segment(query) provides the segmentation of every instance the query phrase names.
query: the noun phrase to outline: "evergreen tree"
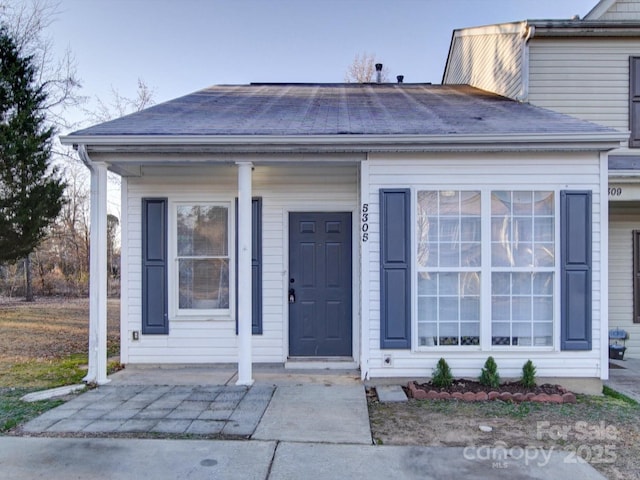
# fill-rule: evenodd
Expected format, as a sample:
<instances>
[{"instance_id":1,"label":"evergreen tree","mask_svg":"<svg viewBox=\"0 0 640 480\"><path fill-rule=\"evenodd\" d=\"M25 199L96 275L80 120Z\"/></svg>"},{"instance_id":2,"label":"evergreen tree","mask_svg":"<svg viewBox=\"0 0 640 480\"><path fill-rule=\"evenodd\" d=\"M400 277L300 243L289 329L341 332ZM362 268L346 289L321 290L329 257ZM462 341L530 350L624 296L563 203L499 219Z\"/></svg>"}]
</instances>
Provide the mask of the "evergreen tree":
<instances>
[{"instance_id":1,"label":"evergreen tree","mask_svg":"<svg viewBox=\"0 0 640 480\"><path fill-rule=\"evenodd\" d=\"M56 168L51 165L51 144L54 130L46 125L45 110L46 94L42 85L38 84L32 57L20 55L15 42L4 27L0 27L0 262L11 262L28 256L45 236L49 225L59 213L63 204L64 183L60 178Z\"/></svg>"}]
</instances>

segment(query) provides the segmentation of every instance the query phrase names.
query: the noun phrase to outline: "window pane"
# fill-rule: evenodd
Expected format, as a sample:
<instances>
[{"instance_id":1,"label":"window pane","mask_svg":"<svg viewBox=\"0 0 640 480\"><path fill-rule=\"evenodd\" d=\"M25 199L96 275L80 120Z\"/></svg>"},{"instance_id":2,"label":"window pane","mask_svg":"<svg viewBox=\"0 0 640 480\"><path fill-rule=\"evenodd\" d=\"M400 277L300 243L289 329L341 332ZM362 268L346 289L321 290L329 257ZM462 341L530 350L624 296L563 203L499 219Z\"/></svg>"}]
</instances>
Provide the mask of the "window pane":
<instances>
[{"instance_id":1,"label":"window pane","mask_svg":"<svg viewBox=\"0 0 640 480\"><path fill-rule=\"evenodd\" d=\"M554 218L542 218L535 218L535 224L534 241L539 242L554 242Z\"/></svg>"},{"instance_id":2,"label":"window pane","mask_svg":"<svg viewBox=\"0 0 640 480\"><path fill-rule=\"evenodd\" d=\"M536 215L554 215L554 193L541 191L542 192L535 192L534 195L535 205L534 207Z\"/></svg>"},{"instance_id":3,"label":"window pane","mask_svg":"<svg viewBox=\"0 0 640 480\"><path fill-rule=\"evenodd\" d=\"M418 328L418 342L420 346L432 346L436 344L437 330L437 325L434 321L433 323L429 322L430 323L419 323Z\"/></svg>"},{"instance_id":4,"label":"window pane","mask_svg":"<svg viewBox=\"0 0 640 480\"><path fill-rule=\"evenodd\" d=\"M528 322L524 323L512 323L512 330L513 344L517 344L519 346L531 346L531 331L532 327L531 323Z\"/></svg>"},{"instance_id":5,"label":"window pane","mask_svg":"<svg viewBox=\"0 0 640 480\"><path fill-rule=\"evenodd\" d=\"M177 207L177 223L178 243L177 250L178 256L228 256L228 211L226 207L216 206L192 206L182 205Z\"/></svg>"},{"instance_id":6,"label":"window pane","mask_svg":"<svg viewBox=\"0 0 640 480\"><path fill-rule=\"evenodd\" d=\"M437 297L418 297L418 321L434 321L438 319L437 312Z\"/></svg>"},{"instance_id":7,"label":"window pane","mask_svg":"<svg viewBox=\"0 0 640 480\"><path fill-rule=\"evenodd\" d=\"M528 296L523 298L519 297L512 297L512 320L518 321L527 320L531 320L531 298Z\"/></svg>"},{"instance_id":8,"label":"window pane","mask_svg":"<svg viewBox=\"0 0 640 480\"><path fill-rule=\"evenodd\" d=\"M481 223L479 217L461 217L461 241L466 242L480 242L481 234Z\"/></svg>"},{"instance_id":9,"label":"window pane","mask_svg":"<svg viewBox=\"0 0 640 480\"><path fill-rule=\"evenodd\" d=\"M439 273L439 295L458 295L458 289L459 275L456 273Z\"/></svg>"},{"instance_id":10,"label":"window pane","mask_svg":"<svg viewBox=\"0 0 640 480\"><path fill-rule=\"evenodd\" d=\"M182 259L178 261L179 277L179 309L224 309L229 308L229 259Z\"/></svg>"},{"instance_id":11,"label":"window pane","mask_svg":"<svg viewBox=\"0 0 640 480\"><path fill-rule=\"evenodd\" d=\"M535 245L535 266L546 267L553 267L555 262L554 248L554 244L551 243L545 244L540 243Z\"/></svg>"},{"instance_id":12,"label":"window pane","mask_svg":"<svg viewBox=\"0 0 640 480\"><path fill-rule=\"evenodd\" d=\"M532 244L523 242L516 245L513 250L513 266L520 267L527 267L533 265L533 255Z\"/></svg>"},{"instance_id":13,"label":"window pane","mask_svg":"<svg viewBox=\"0 0 640 480\"><path fill-rule=\"evenodd\" d=\"M491 195L491 207L492 215L509 215L511 212L511 197L510 192L500 191L494 191Z\"/></svg>"},{"instance_id":14,"label":"window pane","mask_svg":"<svg viewBox=\"0 0 640 480\"><path fill-rule=\"evenodd\" d=\"M537 295L553 295L553 274L545 272L540 272L533 275L533 293Z\"/></svg>"},{"instance_id":15,"label":"window pane","mask_svg":"<svg viewBox=\"0 0 640 480\"><path fill-rule=\"evenodd\" d=\"M533 217L513 217L513 241L517 243L527 242L531 242L533 239Z\"/></svg>"},{"instance_id":16,"label":"window pane","mask_svg":"<svg viewBox=\"0 0 640 480\"><path fill-rule=\"evenodd\" d=\"M553 302L552 297L533 297L533 320L545 320L549 321L553 320Z\"/></svg>"},{"instance_id":17,"label":"window pane","mask_svg":"<svg viewBox=\"0 0 640 480\"><path fill-rule=\"evenodd\" d=\"M511 291L511 273L492 273L492 295L509 295Z\"/></svg>"},{"instance_id":18,"label":"window pane","mask_svg":"<svg viewBox=\"0 0 640 480\"><path fill-rule=\"evenodd\" d=\"M439 215L456 215L460 213L459 206L460 200L460 196L459 192L455 191L440 191L439 194L440 208Z\"/></svg>"},{"instance_id":19,"label":"window pane","mask_svg":"<svg viewBox=\"0 0 640 480\"><path fill-rule=\"evenodd\" d=\"M452 217L440 217L439 226L440 224L439 236L439 240L441 243L450 242L456 242L460 241L459 217L450 218Z\"/></svg>"},{"instance_id":20,"label":"window pane","mask_svg":"<svg viewBox=\"0 0 640 480\"><path fill-rule=\"evenodd\" d=\"M480 192L476 191L460 191L461 203L461 215L470 215L479 216L481 213L481 196Z\"/></svg>"},{"instance_id":21,"label":"window pane","mask_svg":"<svg viewBox=\"0 0 640 480\"><path fill-rule=\"evenodd\" d=\"M504 244L492 243L492 266L499 267L505 267L512 266L515 262L510 244Z\"/></svg>"},{"instance_id":22,"label":"window pane","mask_svg":"<svg viewBox=\"0 0 640 480\"><path fill-rule=\"evenodd\" d=\"M532 215L532 193L527 191L524 192L520 191L514 191L512 196L513 200L513 214L517 215L521 214Z\"/></svg>"},{"instance_id":23,"label":"window pane","mask_svg":"<svg viewBox=\"0 0 640 480\"><path fill-rule=\"evenodd\" d=\"M440 297L439 302L439 319L444 321L448 320L451 321L459 319L458 306L458 297Z\"/></svg>"},{"instance_id":24,"label":"window pane","mask_svg":"<svg viewBox=\"0 0 640 480\"><path fill-rule=\"evenodd\" d=\"M479 297L462 297L460 303L460 319L469 321L470 320L480 320L480 302Z\"/></svg>"},{"instance_id":25,"label":"window pane","mask_svg":"<svg viewBox=\"0 0 640 480\"><path fill-rule=\"evenodd\" d=\"M460 274L460 296L480 296L480 274L476 272L468 272Z\"/></svg>"},{"instance_id":26,"label":"window pane","mask_svg":"<svg viewBox=\"0 0 640 480\"><path fill-rule=\"evenodd\" d=\"M425 267L433 267L437 266L438 256L438 245L435 243L420 243L418 246L418 255L417 257L419 265Z\"/></svg>"},{"instance_id":27,"label":"window pane","mask_svg":"<svg viewBox=\"0 0 640 480\"><path fill-rule=\"evenodd\" d=\"M418 295L437 295L437 277L434 275L427 272L420 272L418 275Z\"/></svg>"},{"instance_id":28,"label":"window pane","mask_svg":"<svg viewBox=\"0 0 640 480\"><path fill-rule=\"evenodd\" d=\"M534 337L534 346L552 346L552 332L553 330L551 321L547 323L533 323Z\"/></svg>"},{"instance_id":29,"label":"window pane","mask_svg":"<svg viewBox=\"0 0 640 480\"><path fill-rule=\"evenodd\" d=\"M460 266L465 267L479 267L481 264L481 247L479 243L467 244L464 243L460 245L461 251Z\"/></svg>"},{"instance_id":30,"label":"window pane","mask_svg":"<svg viewBox=\"0 0 640 480\"><path fill-rule=\"evenodd\" d=\"M440 252L439 260L440 258L439 266L444 267L458 267L460 264L460 243L440 243L439 247L440 249L439 254Z\"/></svg>"},{"instance_id":31,"label":"window pane","mask_svg":"<svg viewBox=\"0 0 640 480\"><path fill-rule=\"evenodd\" d=\"M512 273L512 293L515 295L531 295L531 273Z\"/></svg>"},{"instance_id":32,"label":"window pane","mask_svg":"<svg viewBox=\"0 0 640 480\"><path fill-rule=\"evenodd\" d=\"M510 297L504 296L492 296L492 320L511 320L511 310Z\"/></svg>"},{"instance_id":33,"label":"window pane","mask_svg":"<svg viewBox=\"0 0 640 480\"><path fill-rule=\"evenodd\" d=\"M418 215L438 215L438 192L434 191L419 191L418 194Z\"/></svg>"}]
</instances>

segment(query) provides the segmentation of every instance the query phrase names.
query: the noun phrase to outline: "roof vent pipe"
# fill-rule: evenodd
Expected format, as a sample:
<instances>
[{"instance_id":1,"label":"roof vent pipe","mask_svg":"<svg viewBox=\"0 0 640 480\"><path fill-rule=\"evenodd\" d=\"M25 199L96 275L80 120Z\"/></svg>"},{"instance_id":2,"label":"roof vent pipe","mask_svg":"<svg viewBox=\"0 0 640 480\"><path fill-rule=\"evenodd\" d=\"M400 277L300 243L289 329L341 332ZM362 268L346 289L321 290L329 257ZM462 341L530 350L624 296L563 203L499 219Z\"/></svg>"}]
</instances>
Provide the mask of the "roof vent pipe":
<instances>
[{"instance_id":1,"label":"roof vent pipe","mask_svg":"<svg viewBox=\"0 0 640 480\"><path fill-rule=\"evenodd\" d=\"M397 75L397 83L403 83L404 77L404 75Z\"/></svg>"},{"instance_id":2,"label":"roof vent pipe","mask_svg":"<svg viewBox=\"0 0 640 480\"><path fill-rule=\"evenodd\" d=\"M381 83L382 79L382 72L383 64L381 63L377 63L375 64L376 74L376 83Z\"/></svg>"}]
</instances>

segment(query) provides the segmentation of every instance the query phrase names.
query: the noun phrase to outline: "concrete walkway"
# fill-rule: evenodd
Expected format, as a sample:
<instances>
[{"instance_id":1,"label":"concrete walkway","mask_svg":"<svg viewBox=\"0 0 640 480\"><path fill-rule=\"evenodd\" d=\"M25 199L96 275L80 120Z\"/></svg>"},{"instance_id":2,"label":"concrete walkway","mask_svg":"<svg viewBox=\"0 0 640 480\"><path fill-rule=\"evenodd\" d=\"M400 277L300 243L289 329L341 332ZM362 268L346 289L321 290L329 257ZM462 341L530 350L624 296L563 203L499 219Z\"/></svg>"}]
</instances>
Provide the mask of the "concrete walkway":
<instances>
[{"instance_id":1,"label":"concrete walkway","mask_svg":"<svg viewBox=\"0 0 640 480\"><path fill-rule=\"evenodd\" d=\"M627 358L624 360L610 360L610 364L616 365L621 368L610 368L609 373L609 380L605 381L605 385L639 402L640 402L640 359L634 358Z\"/></svg>"},{"instance_id":2,"label":"concrete walkway","mask_svg":"<svg viewBox=\"0 0 640 480\"><path fill-rule=\"evenodd\" d=\"M460 478L469 479L528 479L579 478L583 480L601 480L605 478L587 464L565 463L566 454L555 452L548 457L543 457L537 451L525 456L521 450L510 452L520 459L510 457L503 452L494 452L488 458L475 450L458 448L345 445L264 441L106 439L102 438L38 438L0 437L0 470L2 477L17 480L40 478L51 480L78 478L85 480L148 478L156 480L172 479L279 480L292 480L311 478L316 480L355 479L378 480L419 480Z\"/></svg>"}]
</instances>

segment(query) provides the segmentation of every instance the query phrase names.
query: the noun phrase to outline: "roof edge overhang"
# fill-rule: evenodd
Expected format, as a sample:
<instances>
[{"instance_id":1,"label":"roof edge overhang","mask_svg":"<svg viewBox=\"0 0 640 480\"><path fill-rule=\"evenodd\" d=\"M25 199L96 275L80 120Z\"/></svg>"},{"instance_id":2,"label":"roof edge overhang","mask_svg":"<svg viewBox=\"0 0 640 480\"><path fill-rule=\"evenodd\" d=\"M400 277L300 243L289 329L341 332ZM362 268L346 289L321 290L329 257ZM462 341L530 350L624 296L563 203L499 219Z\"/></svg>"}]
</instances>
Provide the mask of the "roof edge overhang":
<instances>
[{"instance_id":1,"label":"roof edge overhang","mask_svg":"<svg viewBox=\"0 0 640 480\"><path fill-rule=\"evenodd\" d=\"M203 135L191 136L140 136L130 135L88 136L72 135L59 137L63 145L84 145L89 152L153 152L252 153L310 152L325 153L356 152L419 152L442 151L515 151L526 150L603 151L617 148L628 139L628 133L611 131L557 134L550 133L538 134L436 135L317 135L295 136L254 135L212 136Z\"/></svg>"},{"instance_id":2,"label":"roof edge overhang","mask_svg":"<svg viewBox=\"0 0 640 480\"><path fill-rule=\"evenodd\" d=\"M514 22L453 29L452 40L459 37L484 35L509 34L518 34L524 37L532 27L535 31L534 37L575 37L596 36L619 37L640 36L640 23L635 21L604 21L582 20L525 20Z\"/></svg>"}]
</instances>

